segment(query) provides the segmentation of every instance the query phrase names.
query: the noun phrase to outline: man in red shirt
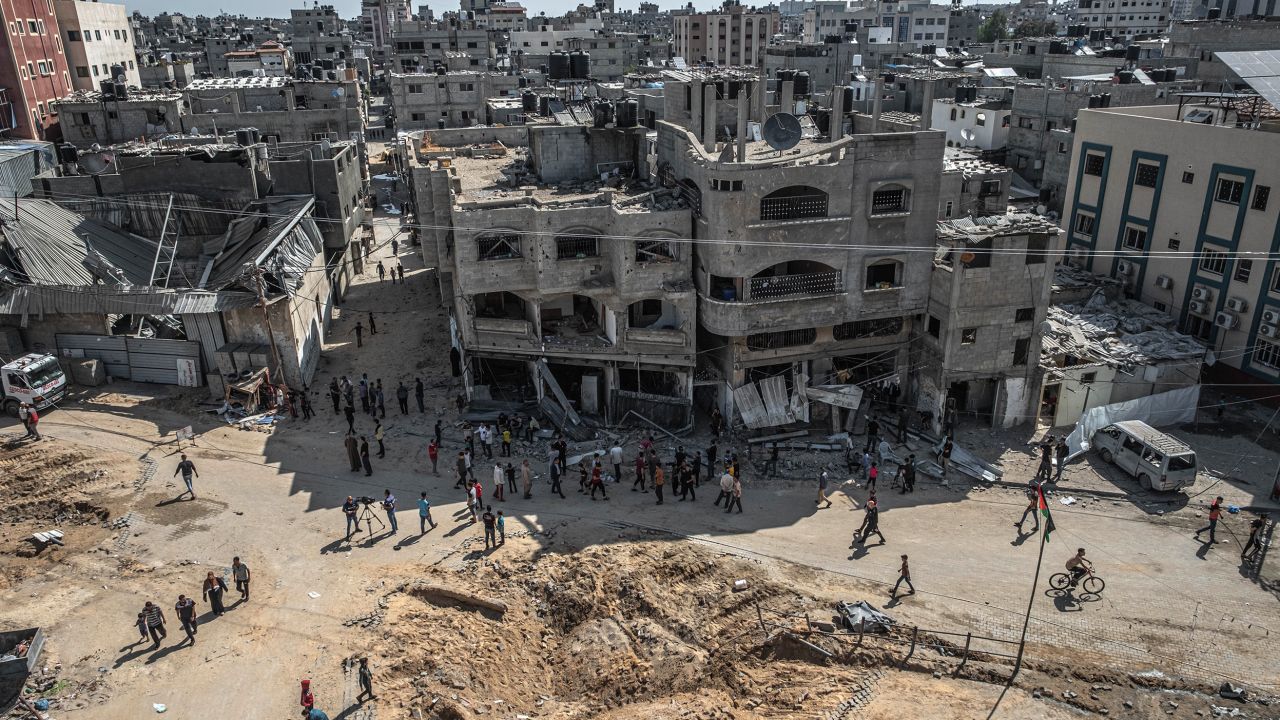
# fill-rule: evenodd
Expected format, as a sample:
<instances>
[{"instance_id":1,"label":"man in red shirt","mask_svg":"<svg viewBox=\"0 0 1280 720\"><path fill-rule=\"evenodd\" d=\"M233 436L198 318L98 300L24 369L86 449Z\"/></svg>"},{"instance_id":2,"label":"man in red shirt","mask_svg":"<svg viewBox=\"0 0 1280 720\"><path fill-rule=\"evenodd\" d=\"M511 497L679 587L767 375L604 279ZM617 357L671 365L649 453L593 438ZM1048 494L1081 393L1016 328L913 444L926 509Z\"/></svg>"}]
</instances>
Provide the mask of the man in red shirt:
<instances>
[{"instance_id":1,"label":"man in red shirt","mask_svg":"<svg viewBox=\"0 0 1280 720\"><path fill-rule=\"evenodd\" d=\"M1209 535L1209 544L1216 544L1216 526L1221 515L1221 505L1223 501L1222 497L1218 495L1211 505L1209 511L1209 524L1203 528L1196 531L1195 536L1198 540L1203 532L1208 531Z\"/></svg>"}]
</instances>

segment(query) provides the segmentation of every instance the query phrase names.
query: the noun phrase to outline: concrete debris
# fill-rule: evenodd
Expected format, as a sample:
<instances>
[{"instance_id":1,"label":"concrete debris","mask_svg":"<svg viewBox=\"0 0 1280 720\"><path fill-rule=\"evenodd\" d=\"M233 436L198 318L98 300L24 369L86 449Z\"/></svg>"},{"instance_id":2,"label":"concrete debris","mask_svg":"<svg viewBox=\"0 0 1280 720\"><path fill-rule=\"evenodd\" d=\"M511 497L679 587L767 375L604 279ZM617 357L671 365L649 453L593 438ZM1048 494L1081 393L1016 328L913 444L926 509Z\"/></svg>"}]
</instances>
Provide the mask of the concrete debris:
<instances>
[{"instance_id":1,"label":"concrete debris","mask_svg":"<svg viewBox=\"0 0 1280 720\"><path fill-rule=\"evenodd\" d=\"M1100 363L1115 367L1128 367L1169 360L1188 360L1198 362L1204 358L1207 349L1200 342L1175 330L1173 318L1146 305L1133 301L1106 302L1102 295L1094 295L1103 302L1090 301L1083 305L1050 306L1044 327L1042 355L1048 357L1069 355L1084 363Z\"/></svg>"}]
</instances>

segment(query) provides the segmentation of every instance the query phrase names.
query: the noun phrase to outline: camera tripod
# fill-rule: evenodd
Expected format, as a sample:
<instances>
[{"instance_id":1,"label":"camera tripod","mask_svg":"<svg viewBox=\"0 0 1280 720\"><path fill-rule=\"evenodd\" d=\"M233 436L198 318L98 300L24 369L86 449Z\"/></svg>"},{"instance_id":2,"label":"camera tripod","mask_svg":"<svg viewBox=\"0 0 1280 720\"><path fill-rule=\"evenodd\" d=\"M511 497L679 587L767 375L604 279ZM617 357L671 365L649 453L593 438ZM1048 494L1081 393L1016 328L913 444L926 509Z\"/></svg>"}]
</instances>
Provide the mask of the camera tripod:
<instances>
[{"instance_id":1,"label":"camera tripod","mask_svg":"<svg viewBox=\"0 0 1280 720\"><path fill-rule=\"evenodd\" d=\"M372 504L362 504L362 508L357 519L357 523L365 522L369 532L369 536L372 537L374 533L372 525L378 523L380 530L385 529L385 525L374 510Z\"/></svg>"}]
</instances>

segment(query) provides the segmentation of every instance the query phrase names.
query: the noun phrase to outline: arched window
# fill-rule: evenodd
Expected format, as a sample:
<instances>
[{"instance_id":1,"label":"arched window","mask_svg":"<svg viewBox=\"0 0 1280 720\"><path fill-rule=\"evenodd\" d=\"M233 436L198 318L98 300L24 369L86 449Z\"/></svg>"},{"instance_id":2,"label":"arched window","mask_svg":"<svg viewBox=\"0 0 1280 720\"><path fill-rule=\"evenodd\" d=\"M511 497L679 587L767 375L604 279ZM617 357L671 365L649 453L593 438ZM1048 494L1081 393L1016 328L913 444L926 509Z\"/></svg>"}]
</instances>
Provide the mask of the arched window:
<instances>
[{"instance_id":1,"label":"arched window","mask_svg":"<svg viewBox=\"0 0 1280 720\"><path fill-rule=\"evenodd\" d=\"M821 190L808 186L789 186L773 192L761 199L760 208L760 220L787 220L814 217L826 217L828 213L828 195Z\"/></svg>"},{"instance_id":2,"label":"arched window","mask_svg":"<svg viewBox=\"0 0 1280 720\"><path fill-rule=\"evenodd\" d=\"M478 259L482 261L521 258L520 237L517 233L490 233L477 237L477 243Z\"/></svg>"},{"instance_id":3,"label":"arched window","mask_svg":"<svg viewBox=\"0 0 1280 720\"><path fill-rule=\"evenodd\" d=\"M564 235L555 237L557 260L592 258L599 256L599 239L593 235Z\"/></svg>"}]
</instances>

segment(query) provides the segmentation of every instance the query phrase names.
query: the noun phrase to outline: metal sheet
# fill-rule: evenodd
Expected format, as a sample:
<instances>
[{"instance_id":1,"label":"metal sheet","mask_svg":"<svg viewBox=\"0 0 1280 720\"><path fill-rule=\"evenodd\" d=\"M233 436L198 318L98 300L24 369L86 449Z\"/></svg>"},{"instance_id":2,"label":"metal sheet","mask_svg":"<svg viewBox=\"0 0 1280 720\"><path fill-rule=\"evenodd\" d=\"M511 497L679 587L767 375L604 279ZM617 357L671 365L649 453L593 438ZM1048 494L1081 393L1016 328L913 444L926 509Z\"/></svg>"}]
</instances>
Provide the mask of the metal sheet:
<instances>
[{"instance_id":1,"label":"metal sheet","mask_svg":"<svg viewBox=\"0 0 1280 720\"><path fill-rule=\"evenodd\" d=\"M148 239L119 232L45 200L0 198L0 219L4 220L0 231L6 244L15 252L24 279L32 284L77 286L92 285L104 279L93 274L86 265L86 257L95 252L109 265L119 270L128 284L145 286L150 280L151 261L155 254L156 244Z\"/></svg>"},{"instance_id":2,"label":"metal sheet","mask_svg":"<svg viewBox=\"0 0 1280 720\"><path fill-rule=\"evenodd\" d=\"M779 425L794 421L795 417L791 410L789 396L786 389L786 378L781 375L775 375L757 382L768 420L770 425Z\"/></svg>"},{"instance_id":3,"label":"metal sheet","mask_svg":"<svg viewBox=\"0 0 1280 720\"><path fill-rule=\"evenodd\" d=\"M735 405L745 425L752 429L769 426L768 416L758 391L754 383L747 383L733 390Z\"/></svg>"},{"instance_id":4,"label":"metal sheet","mask_svg":"<svg viewBox=\"0 0 1280 720\"><path fill-rule=\"evenodd\" d=\"M855 410L859 408L863 394L863 389L856 385L824 385L805 389L807 397L826 404L848 409Z\"/></svg>"},{"instance_id":5,"label":"metal sheet","mask_svg":"<svg viewBox=\"0 0 1280 720\"><path fill-rule=\"evenodd\" d=\"M182 315L181 319L188 338L200 342L204 363L205 372L211 372L220 367L217 358L218 350L226 344L224 329L220 315L213 313L195 313ZM230 372L232 368L228 367L225 371Z\"/></svg>"},{"instance_id":6,"label":"metal sheet","mask_svg":"<svg viewBox=\"0 0 1280 720\"><path fill-rule=\"evenodd\" d=\"M57 334L54 339L60 355L63 349L75 349L83 352L83 357L101 360L108 375L123 379L131 379L128 354L124 338L116 336L65 334Z\"/></svg>"}]
</instances>

